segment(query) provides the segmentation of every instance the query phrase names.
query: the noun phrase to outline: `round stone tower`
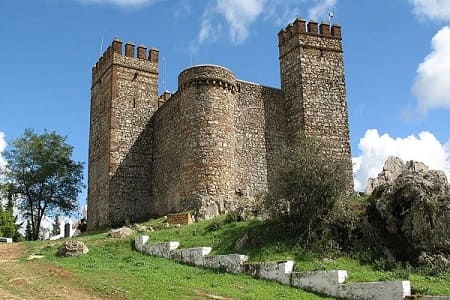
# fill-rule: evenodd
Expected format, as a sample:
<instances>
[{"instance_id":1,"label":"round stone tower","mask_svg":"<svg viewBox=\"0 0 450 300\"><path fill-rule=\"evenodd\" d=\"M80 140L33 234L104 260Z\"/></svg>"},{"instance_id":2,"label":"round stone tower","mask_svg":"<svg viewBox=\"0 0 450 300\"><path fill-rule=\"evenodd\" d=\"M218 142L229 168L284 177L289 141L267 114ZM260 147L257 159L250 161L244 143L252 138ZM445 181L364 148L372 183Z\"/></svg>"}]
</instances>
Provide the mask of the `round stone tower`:
<instances>
[{"instance_id":1,"label":"round stone tower","mask_svg":"<svg viewBox=\"0 0 450 300\"><path fill-rule=\"evenodd\" d=\"M235 187L233 165L235 146L235 133L234 120L236 81L234 74L228 69L213 65L198 65L185 70L179 76L179 85L178 90L181 96L180 107L180 114L189 118L183 124L185 137L183 146L185 154L181 168L181 199L202 201L201 206L220 213L226 211L228 201L232 199ZM187 203L187 206L192 206L192 203Z\"/></svg>"}]
</instances>

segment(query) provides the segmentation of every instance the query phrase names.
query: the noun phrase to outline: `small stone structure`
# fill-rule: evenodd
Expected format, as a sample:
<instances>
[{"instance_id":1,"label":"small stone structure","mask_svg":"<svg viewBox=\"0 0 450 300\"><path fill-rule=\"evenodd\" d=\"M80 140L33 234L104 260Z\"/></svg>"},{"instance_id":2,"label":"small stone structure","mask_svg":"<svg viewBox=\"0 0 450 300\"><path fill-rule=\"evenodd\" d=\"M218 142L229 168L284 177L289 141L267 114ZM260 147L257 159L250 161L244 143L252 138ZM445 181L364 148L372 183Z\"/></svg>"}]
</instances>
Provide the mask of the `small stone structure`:
<instances>
[{"instance_id":1,"label":"small stone structure","mask_svg":"<svg viewBox=\"0 0 450 300\"><path fill-rule=\"evenodd\" d=\"M13 242L11 238L0 237L0 243L11 243Z\"/></svg>"},{"instance_id":2,"label":"small stone structure","mask_svg":"<svg viewBox=\"0 0 450 300\"><path fill-rule=\"evenodd\" d=\"M140 252L156 256L177 260L192 265L223 270L232 273L245 273L260 278L279 282L288 285L324 295L346 299L389 300L399 300L411 295L410 281L361 282L363 283L345 283L348 273L344 270L304 272L296 272L294 262L290 260L276 262L248 263L248 256L238 254L218 255L209 255L212 249L211 247L203 247L179 249L179 242L169 242L154 244L148 244L149 236L137 236L135 239L135 248Z\"/></svg>"},{"instance_id":3,"label":"small stone structure","mask_svg":"<svg viewBox=\"0 0 450 300\"><path fill-rule=\"evenodd\" d=\"M168 214L167 217L167 222L171 225L177 225L175 224L186 225L194 223L190 213L180 213L176 214Z\"/></svg>"},{"instance_id":4,"label":"small stone structure","mask_svg":"<svg viewBox=\"0 0 450 300\"><path fill-rule=\"evenodd\" d=\"M211 65L192 66L179 74L177 91L158 96L159 50L138 46L136 52L134 43L126 43L123 51L122 41L115 39L92 69L88 190L88 229L122 226L125 222L141 222L153 216L160 216L187 210L197 210L196 218L207 219L235 209L239 197L254 201L259 193L269 191L275 184L276 173L275 162L284 146L297 142L302 136L314 137L327 143L327 156L347 162L344 175L352 185L352 171L341 31L340 26L297 19L278 34L281 88L275 88L237 79L232 71L221 66Z\"/></svg>"}]
</instances>

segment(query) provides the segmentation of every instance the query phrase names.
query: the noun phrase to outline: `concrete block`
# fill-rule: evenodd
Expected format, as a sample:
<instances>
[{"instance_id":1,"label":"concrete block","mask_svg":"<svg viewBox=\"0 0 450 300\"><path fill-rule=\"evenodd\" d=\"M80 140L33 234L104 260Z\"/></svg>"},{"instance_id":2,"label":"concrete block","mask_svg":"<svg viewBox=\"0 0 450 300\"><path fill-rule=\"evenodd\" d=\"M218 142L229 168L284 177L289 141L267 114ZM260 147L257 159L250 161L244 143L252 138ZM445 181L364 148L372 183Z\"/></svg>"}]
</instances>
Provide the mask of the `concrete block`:
<instances>
[{"instance_id":1,"label":"concrete block","mask_svg":"<svg viewBox=\"0 0 450 300\"><path fill-rule=\"evenodd\" d=\"M435 296L427 295L424 295L420 296L408 296L404 299L407 300L450 300L450 296Z\"/></svg>"},{"instance_id":2,"label":"concrete block","mask_svg":"<svg viewBox=\"0 0 450 300\"><path fill-rule=\"evenodd\" d=\"M272 262L254 263L244 264L244 272L249 274L253 276L265 279L272 280L285 284L290 284L290 274L292 273L294 265L294 261L288 260L286 261Z\"/></svg>"},{"instance_id":3,"label":"concrete block","mask_svg":"<svg viewBox=\"0 0 450 300\"><path fill-rule=\"evenodd\" d=\"M149 238L149 236L144 235L142 236L136 236L135 239L135 248L140 252L142 252L142 247L148 242Z\"/></svg>"},{"instance_id":4,"label":"concrete block","mask_svg":"<svg viewBox=\"0 0 450 300\"><path fill-rule=\"evenodd\" d=\"M205 262L204 261L204 256L208 255L212 250L212 248L210 247L199 247L195 248L191 248L179 249L170 252L170 258L190 264L191 264L199 266L204 266Z\"/></svg>"},{"instance_id":5,"label":"concrete block","mask_svg":"<svg viewBox=\"0 0 450 300\"><path fill-rule=\"evenodd\" d=\"M389 300L403 300L407 296L411 296L411 288L410 281L387 281L385 282L373 282L355 283L343 284L339 286L338 296L346 299Z\"/></svg>"},{"instance_id":6,"label":"concrete block","mask_svg":"<svg viewBox=\"0 0 450 300\"><path fill-rule=\"evenodd\" d=\"M317 271L293 273L291 275L291 285L295 287L330 296L337 297L339 294L339 285L346 281L347 276L347 272L344 270L332 270L328 271Z\"/></svg>"},{"instance_id":7,"label":"concrete block","mask_svg":"<svg viewBox=\"0 0 450 300\"><path fill-rule=\"evenodd\" d=\"M231 254L227 255L204 256L204 266L208 268L221 269L225 270L226 272L233 273L241 273L242 271L243 263L248 260L248 256L244 255L236 254Z\"/></svg>"},{"instance_id":8,"label":"concrete block","mask_svg":"<svg viewBox=\"0 0 450 300\"><path fill-rule=\"evenodd\" d=\"M152 255L167 258L171 258L171 252L176 250L179 247L180 243L175 241L170 241L172 242L167 242L150 245L146 244L142 246L142 252Z\"/></svg>"},{"instance_id":9,"label":"concrete block","mask_svg":"<svg viewBox=\"0 0 450 300\"><path fill-rule=\"evenodd\" d=\"M11 238L0 237L0 242L8 243L12 243L13 242Z\"/></svg>"}]
</instances>

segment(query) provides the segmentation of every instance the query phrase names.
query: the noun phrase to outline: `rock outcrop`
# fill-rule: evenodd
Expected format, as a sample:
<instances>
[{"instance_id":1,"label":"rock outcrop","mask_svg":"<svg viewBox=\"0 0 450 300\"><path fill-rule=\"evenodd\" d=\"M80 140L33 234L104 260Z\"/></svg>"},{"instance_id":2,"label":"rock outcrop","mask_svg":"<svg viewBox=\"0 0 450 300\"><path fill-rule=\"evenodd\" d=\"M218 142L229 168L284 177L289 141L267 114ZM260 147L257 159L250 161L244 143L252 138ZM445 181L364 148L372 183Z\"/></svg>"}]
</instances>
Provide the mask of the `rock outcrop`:
<instances>
[{"instance_id":1,"label":"rock outcrop","mask_svg":"<svg viewBox=\"0 0 450 300\"><path fill-rule=\"evenodd\" d=\"M394 181L401 173L405 166L405 163L399 158L394 156L390 156L386 161L381 172L379 173L377 178L369 178L365 190L365 194L370 195L376 187L386 183L390 183Z\"/></svg>"},{"instance_id":2,"label":"rock outcrop","mask_svg":"<svg viewBox=\"0 0 450 300\"><path fill-rule=\"evenodd\" d=\"M390 157L386 163L378 178L372 181L373 190L369 199L368 215L370 222L377 232L381 243L391 251L397 259L413 261L419 264L424 261L429 261L433 259L424 259L424 257L443 255L447 257L450 255L450 185L443 171L431 170L423 163L412 161L408 161L401 167L399 158Z\"/></svg>"}]
</instances>

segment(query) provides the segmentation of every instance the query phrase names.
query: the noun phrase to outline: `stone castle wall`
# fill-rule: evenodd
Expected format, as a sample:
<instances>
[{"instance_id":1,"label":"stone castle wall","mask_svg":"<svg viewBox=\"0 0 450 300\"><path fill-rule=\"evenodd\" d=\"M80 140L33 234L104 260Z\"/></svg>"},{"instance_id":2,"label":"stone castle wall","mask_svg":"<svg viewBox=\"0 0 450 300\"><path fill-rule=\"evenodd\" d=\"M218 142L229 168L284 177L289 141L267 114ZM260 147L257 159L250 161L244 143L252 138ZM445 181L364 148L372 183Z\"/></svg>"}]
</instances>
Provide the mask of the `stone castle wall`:
<instances>
[{"instance_id":1,"label":"stone castle wall","mask_svg":"<svg viewBox=\"0 0 450 300\"><path fill-rule=\"evenodd\" d=\"M285 93L287 116L287 123L290 142L295 142L300 136L314 137L319 139L327 145L327 154L334 159L346 161L346 168L347 176L351 179L352 170L348 118L348 112L345 85L341 29L337 24L331 27L327 24L318 24L314 22L309 22L306 27L305 21L298 19L279 33L279 42L282 88ZM354 190L350 179L349 190Z\"/></svg>"},{"instance_id":2,"label":"stone castle wall","mask_svg":"<svg viewBox=\"0 0 450 300\"><path fill-rule=\"evenodd\" d=\"M180 73L178 80L178 90L172 95L165 93L158 98L158 50L152 49L147 56L145 46L138 47L136 58L133 44L127 43L123 55L121 42L116 39L93 69L89 170L88 212L90 228L120 225L126 221L140 221L152 215L161 215L197 208L199 217L206 218L233 209L243 201L252 201L260 193L268 190L275 185L275 161L283 147L305 135L317 137L327 142L329 156L347 161L350 173L343 175L351 177L351 161L340 27L302 21L298 19L279 33L281 89L267 87L237 79L231 71L223 67L212 65L193 66Z\"/></svg>"},{"instance_id":3,"label":"stone castle wall","mask_svg":"<svg viewBox=\"0 0 450 300\"><path fill-rule=\"evenodd\" d=\"M134 45L130 43L125 44L125 54L122 50L122 42L115 40L93 69L91 116L88 199L97 199L89 202L88 211L93 228L109 226L122 223L126 220L131 221L142 220L149 217L151 192L151 172L152 155L151 157L152 138L150 120L158 105L158 51L152 48L148 55L145 46L139 46L136 54Z\"/></svg>"},{"instance_id":4,"label":"stone castle wall","mask_svg":"<svg viewBox=\"0 0 450 300\"><path fill-rule=\"evenodd\" d=\"M279 149L284 137L284 130L280 130L283 108L280 90L265 87L255 84L236 80L232 72L222 67L209 65L191 67L179 75L179 90L154 114L153 182L154 190L153 197L155 214L164 214L202 206L210 206L211 210L222 213L232 208L235 198L239 196L253 197L259 192L267 190L268 174L266 161L274 156L271 152Z\"/></svg>"}]
</instances>

